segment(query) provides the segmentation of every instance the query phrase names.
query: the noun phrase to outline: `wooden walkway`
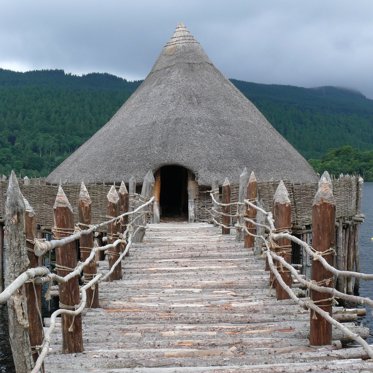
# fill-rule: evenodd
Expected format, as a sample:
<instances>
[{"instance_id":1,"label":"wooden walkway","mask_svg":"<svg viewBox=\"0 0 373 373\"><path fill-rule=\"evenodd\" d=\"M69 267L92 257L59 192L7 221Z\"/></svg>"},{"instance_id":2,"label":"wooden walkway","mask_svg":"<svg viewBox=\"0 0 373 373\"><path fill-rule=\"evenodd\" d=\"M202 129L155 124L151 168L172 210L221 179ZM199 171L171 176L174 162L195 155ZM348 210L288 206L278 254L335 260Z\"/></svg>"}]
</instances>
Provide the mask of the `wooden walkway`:
<instances>
[{"instance_id":1,"label":"wooden walkway","mask_svg":"<svg viewBox=\"0 0 373 373\"><path fill-rule=\"evenodd\" d=\"M256 372L261 373L292 372L373 372L373 362L360 360L360 356L364 355L361 348L340 349L340 342L330 347L316 348L310 347L308 342L309 312L301 309L291 301L277 301L268 287L268 273L264 271L264 261L254 256L231 236L221 236L218 229L206 224L169 223L149 226L144 242L135 245L125 263L123 280L100 285L101 308L87 311L83 317L84 353L67 355L60 354L61 336L55 334L52 349L46 360L46 371L55 373L80 372L166 372ZM334 339L342 337L335 332ZM100 262L101 267L107 264Z\"/></svg>"}]
</instances>

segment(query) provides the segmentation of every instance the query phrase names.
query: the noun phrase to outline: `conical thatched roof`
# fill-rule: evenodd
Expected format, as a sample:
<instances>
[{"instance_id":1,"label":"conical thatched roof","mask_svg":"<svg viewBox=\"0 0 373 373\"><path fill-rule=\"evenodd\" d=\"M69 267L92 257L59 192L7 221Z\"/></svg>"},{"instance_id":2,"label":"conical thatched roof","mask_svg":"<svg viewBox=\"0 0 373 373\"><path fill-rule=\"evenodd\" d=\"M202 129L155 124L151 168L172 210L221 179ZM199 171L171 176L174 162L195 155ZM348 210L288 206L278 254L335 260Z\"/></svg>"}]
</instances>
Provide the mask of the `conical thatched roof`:
<instances>
[{"instance_id":1,"label":"conical thatched roof","mask_svg":"<svg viewBox=\"0 0 373 373\"><path fill-rule=\"evenodd\" d=\"M140 182L148 170L155 171L162 166L171 164L182 165L195 173L200 185L209 185L214 179L222 183L226 176L231 180L238 180L244 166L254 171L260 181L285 179L297 182L313 182L318 179L307 162L269 123L254 105L233 86L214 66L205 53L200 45L183 25L179 25L171 39L166 45L147 78L113 117L110 121L51 173L47 180L52 183L67 182L109 182L127 180L132 175Z\"/></svg>"}]
</instances>

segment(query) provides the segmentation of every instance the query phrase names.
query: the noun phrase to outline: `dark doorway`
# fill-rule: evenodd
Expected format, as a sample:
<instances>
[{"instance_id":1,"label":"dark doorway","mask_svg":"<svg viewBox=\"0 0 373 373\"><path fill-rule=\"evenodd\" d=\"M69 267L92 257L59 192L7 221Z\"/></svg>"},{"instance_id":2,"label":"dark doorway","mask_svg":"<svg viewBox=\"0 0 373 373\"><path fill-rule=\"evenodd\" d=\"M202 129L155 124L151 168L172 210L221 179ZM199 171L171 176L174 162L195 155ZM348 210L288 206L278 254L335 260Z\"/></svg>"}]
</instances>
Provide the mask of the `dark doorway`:
<instances>
[{"instance_id":1,"label":"dark doorway","mask_svg":"<svg viewBox=\"0 0 373 373\"><path fill-rule=\"evenodd\" d=\"M160 197L161 217L175 218L175 217L187 219L188 215L188 198L187 193L188 171L184 167L178 166L165 166L160 169L161 179L161 192Z\"/></svg>"}]
</instances>

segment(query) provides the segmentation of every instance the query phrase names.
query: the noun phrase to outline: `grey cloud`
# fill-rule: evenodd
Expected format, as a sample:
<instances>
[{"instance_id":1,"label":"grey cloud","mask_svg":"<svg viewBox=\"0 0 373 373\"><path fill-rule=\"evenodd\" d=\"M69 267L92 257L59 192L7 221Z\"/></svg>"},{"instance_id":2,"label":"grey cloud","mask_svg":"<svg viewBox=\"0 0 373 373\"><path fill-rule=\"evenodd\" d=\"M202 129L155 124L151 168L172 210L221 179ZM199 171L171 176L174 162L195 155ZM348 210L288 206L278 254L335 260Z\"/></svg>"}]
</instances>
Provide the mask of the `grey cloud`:
<instances>
[{"instance_id":1,"label":"grey cloud","mask_svg":"<svg viewBox=\"0 0 373 373\"><path fill-rule=\"evenodd\" d=\"M288 0L237 0L233 1L213 0L190 0L186 2L170 0L139 0L135 2L112 0L81 0L77 2L72 0L18 0L3 0L0 15L0 66L5 64L33 68L62 68L71 72L81 73L93 71L109 72L128 78L144 78L179 21L183 21L201 43L213 62L228 77L257 82L301 85L305 86L334 85L354 88L373 98L373 76L370 65L373 58L373 30L371 23L373 12L373 3L369 0L359 0L353 3L348 0L316 0L310 1Z\"/></svg>"}]
</instances>

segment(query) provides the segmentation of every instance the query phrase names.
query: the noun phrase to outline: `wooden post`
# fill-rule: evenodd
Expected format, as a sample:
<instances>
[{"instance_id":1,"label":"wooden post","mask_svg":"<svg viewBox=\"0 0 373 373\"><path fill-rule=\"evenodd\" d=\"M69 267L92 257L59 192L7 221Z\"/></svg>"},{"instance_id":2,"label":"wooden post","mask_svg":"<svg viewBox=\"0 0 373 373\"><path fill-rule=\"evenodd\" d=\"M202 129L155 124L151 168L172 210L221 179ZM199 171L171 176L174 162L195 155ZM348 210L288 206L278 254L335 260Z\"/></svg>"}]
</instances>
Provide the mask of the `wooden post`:
<instances>
[{"instance_id":1,"label":"wooden post","mask_svg":"<svg viewBox=\"0 0 373 373\"><path fill-rule=\"evenodd\" d=\"M212 183L211 187L211 191L213 194L216 201L219 202L220 197L219 196L219 184L217 180L214 180ZM217 203L213 202L212 206L215 211L218 211L219 207ZM213 218L218 222L220 221L219 217L217 213L213 213ZM217 224L218 223L214 222L214 225L217 226Z\"/></svg>"},{"instance_id":2,"label":"wooden post","mask_svg":"<svg viewBox=\"0 0 373 373\"><path fill-rule=\"evenodd\" d=\"M337 246L336 244L337 252L337 269L342 270L344 270L344 257L343 250L344 252L343 237L343 220L341 217L338 221L337 236ZM345 277L341 276L337 280L336 289L342 292L345 292Z\"/></svg>"},{"instance_id":3,"label":"wooden post","mask_svg":"<svg viewBox=\"0 0 373 373\"><path fill-rule=\"evenodd\" d=\"M152 171L148 171L144 178L141 194L142 199L142 203L145 203L146 200L150 199L153 194L154 183L155 181ZM139 228L133 238L133 242L142 242L143 239L145 234L145 227L147 223L147 216L146 212L148 212L149 208L147 207L138 212L140 213L138 214L143 214L143 216L139 219L138 220Z\"/></svg>"},{"instance_id":4,"label":"wooden post","mask_svg":"<svg viewBox=\"0 0 373 373\"><path fill-rule=\"evenodd\" d=\"M253 204L257 199L257 180L253 171L252 171L250 175L249 180L246 191L246 199L250 200ZM254 246L255 238L247 233L244 239L244 248L253 248ZM257 210L248 206L246 208L246 216L251 219L255 221L257 214ZM255 224L248 222L246 223L247 230L251 233L255 235L257 230Z\"/></svg>"},{"instance_id":5,"label":"wooden post","mask_svg":"<svg viewBox=\"0 0 373 373\"><path fill-rule=\"evenodd\" d=\"M43 325L41 311L41 307L42 285L31 282L25 284L26 289L27 305L29 324L29 328L30 342L32 350L33 361L36 362L39 355L37 348L37 346L41 346L43 339ZM25 211L25 228L26 244L28 252L28 258L30 262L29 268L35 268L39 266L40 259L34 254L34 242L36 235L36 231L35 214L33 209L24 197Z\"/></svg>"},{"instance_id":6,"label":"wooden post","mask_svg":"<svg viewBox=\"0 0 373 373\"><path fill-rule=\"evenodd\" d=\"M136 187L136 180L134 176L131 176L129 180L129 189L128 187L130 201L129 202L129 211L133 211L135 208L136 199L135 201Z\"/></svg>"},{"instance_id":7,"label":"wooden post","mask_svg":"<svg viewBox=\"0 0 373 373\"><path fill-rule=\"evenodd\" d=\"M231 196L231 191L230 184L228 178L226 178L222 186L222 203L225 204L230 204ZM222 220L222 224L228 227L230 226L231 222L231 217L229 216L231 211L231 207L229 206L222 206L222 213L223 211ZM230 228L228 228L222 227L222 234L230 234Z\"/></svg>"},{"instance_id":8,"label":"wooden post","mask_svg":"<svg viewBox=\"0 0 373 373\"><path fill-rule=\"evenodd\" d=\"M291 203L289 197L288 192L284 183L281 180L280 182L274 196L273 215L277 232L287 231L291 231ZM279 246L275 248L275 252L286 260L286 262L291 263L292 255L291 257L292 251L291 241L287 239L280 239L276 242ZM290 271L282 266L281 264L277 263L277 268L284 282L291 288L292 280ZM286 291L280 285L277 280L275 285L277 298L279 300L290 299L290 297Z\"/></svg>"},{"instance_id":9,"label":"wooden post","mask_svg":"<svg viewBox=\"0 0 373 373\"><path fill-rule=\"evenodd\" d=\"M120 214L128 213L129 209L129 194L125 185L124 181L122 181L118 192L119 198L119 210ZM128 215L124 216L121 222L121 227L120 229L122 233L124 233L127 227L128 223Z\"/></svg>"},{"instance_id":10,"label":"wooden post","mask_svg":"<svg viewBox=\"0 0 373 373\"><path fill-rule=\"evenodd\" d=\"M242 241L244 238L244 231L242 227L244 224L245 205L243 204L245 199L249 176L248 173L247 168L245 167L239 178L239 191L238 202L242 204L237 204L237 211L239 214L237 220L238 225L239 225L236 229L236 241Z\"/></svg>"},{"instance_id":11,"label":"wooden post","mask_svg":"<svg viewBox=\"0 0 373 373\"><path fill-rule=\"evenodd\" d=\"M158 170L155 175L154 195L155 199L154 198L153 211L153 223L158 224L160 223L160 207L161 187L161 170Z\"/></svg>"},{"instance_id":12,"label":"wooden post","mask_svg":"<svg viewBox=\"0 0 373 373\"><path fill-rule=\"evenodd\" d=\"M87 229L91 223L92 217L91 206L92 202L89 193L84 183L82 181L79 196L78 206L79 214L79 221L81 224L80 229ZM93 232L89 234L82 235L79 241L80 246L81 260L83 262L88 258L94 245L93 240ZM97 282L90 288L86 290L87 298L87 308L99 308L99 286ZM97 272L96 257L83 269L84 281L85 284L94 278Z\"/></svg>"},{"instance_id":13,"label":"wooden post","mask_svg":"<svg viewBox=\"0 0 373 373\"><path fill-rule=\"evenodd\" d=\"M60 239L74 233L74 221L73 210L61 186L59 186L54 206L54 239ZM68 353L83 352L82 327L82 322L81 315L74 316L62 314L62 353ZM56 258L56 268L58 276L64 276L73 271L77 264L77 250L76 243L72 242L61 247L55 248ZM65 283L59 284L60 308L63 309L74 310L79 305L80 301L79 278L76 276Z\"/></svg>"},{"instance_id":14,"label":"wooden post","mask_svg":"<svg viewBox=\"0 0 373 373\"><path fill-rule=\"evenodd\" d=\"M195 222L195 200L197 196L196 193L198 190L198 185L197 187L196 182L194 179L191 171L188 171L188 180L187 184L188 200L188 222L191 223Z\"/></svg>"},{"instance_id":15,"label":"wooden post","mask_svg":"<svg viewBox=\"0 0 373 373\"><path fill-rule=\"evenodd\" d=\"M107 208L107 215L109 218L119 216L119 196L114 185L113 185L110 190L107 196L108 201ZM119 222L113 222L108 224L107 239L108 244L115 242L118 238ZM120 255L120 245L115 246L117 247L112 248L107 251L108 255L108 260L110 270L117 260ZM121 262L116 267L113 272L109 277L109 281L120 280L122 277L122 273Z\"/></svg>"},{"instance_id":16,"label":"wooden post","mask_svg":"<svg viewBox=\"0 0 373 373\"><path fill-rule=\"evenodd\" d=\"M3 259L4 255L3 256L4 237L4 227L3 222L0 221L0 292L2 292L4 288L4 263Z\"/></svg>"},{"instance_id":17,"label":"wooden post","mask_svg":"<svg viewBox=\"0 0 373 373\"><path fill-rule=\"evenodd\" d=\"M312 213L312 222L313 248L318 252L322 252L325 260L332 265L333 261L333 247L335 243L335 202L332 190L332 185L327 179L320 180L319 187L313 202ZM332 325L320 316L311 311L310 320L310 344L315 346L331 344L332 338ZM312 280L321 286L333 287L333 277L332 273L326 270L319 261L313 259L312 266ZM332 301L329 299L330 295L326 293L322 293L312 290L311 293L311 300L322 309L332 315Z\"/></svg>"},{"instance_id":18,"label":"wooden post","mask_svg":"<svg viewBox=\"0 0 373 373\"><path fill-rule=\"evenodd\" d=\"M5 287L9 286L20 274L27 270L29 263L25 242L24 225L24 220L25 206L15 173L12 171L9 181L5 206L5 230L4 234L5 244L5 250L4 250L6 266L5 267ZM29 333L29 322L27 312L23 311L27 309L26 293L25 286L21 286L10 298L7 302L9 322L9 335L15 368L17 373L27 373L32 369L33 363Z\"/></svg>"}]
</instances>

